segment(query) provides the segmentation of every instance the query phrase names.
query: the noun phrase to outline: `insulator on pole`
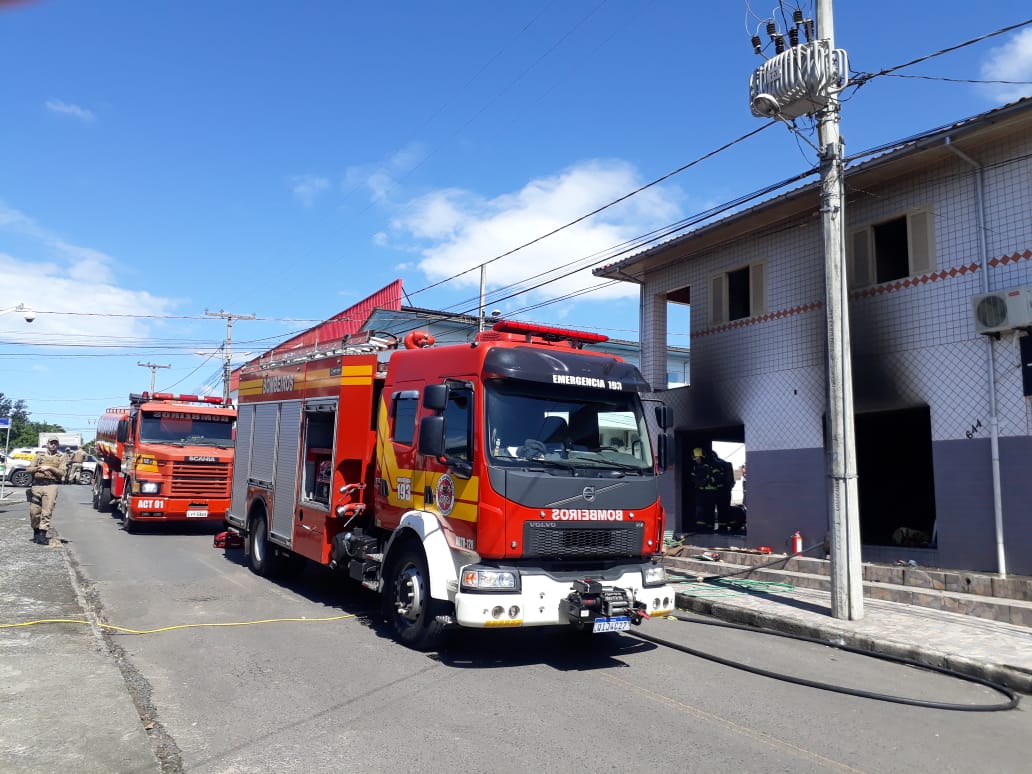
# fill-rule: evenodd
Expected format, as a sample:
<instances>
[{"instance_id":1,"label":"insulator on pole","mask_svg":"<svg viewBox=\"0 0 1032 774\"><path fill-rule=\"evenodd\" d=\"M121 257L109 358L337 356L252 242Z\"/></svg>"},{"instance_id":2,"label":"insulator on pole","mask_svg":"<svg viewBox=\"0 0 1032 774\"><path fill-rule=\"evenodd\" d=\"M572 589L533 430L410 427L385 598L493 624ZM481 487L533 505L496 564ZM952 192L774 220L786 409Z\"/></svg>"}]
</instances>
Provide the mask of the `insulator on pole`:
<instances>
[{"instance_id":1,"label":"insulator on pole","mask_svg":"<svg viewBox=\"0 0 1032 774\"><path fill-rule=\"evenodd\" d=\"M757 34L751 37L751 42L755 53L759 56L762 52L762 40Z\"/></svg>"},{"instance_id":2,"label":"insulator on pole","mask_svg":"<svg viewBox=\"0 0 1032 774\"><path fill-rule=\"evenodd\" d=\"M766 24L766 33L767 35L772 41L777 33L777 29L774 20L769 20Z\"/></svg>"},{"instance_id":3,"label":"insulator on pole","mask_svg":"<svg viewBox=\"0 0 1032 774\"><path fill-rule=\"evenodd\" d=\"M774 37L775 51L778 55L785 51L785 41L782 35L779 34Z\"/></svg>"},{"instance_id":4,"label":"insulator on pole","mask_svg":"<svg viewBox=\"0 0 1032 774\"><path fill-rule=\"evenodd\" d=\"M794 47L799 44L799 34L798 29L794 27L788 30L788 34L789 42L790 46Z\"/></svg>"}]
</instances>

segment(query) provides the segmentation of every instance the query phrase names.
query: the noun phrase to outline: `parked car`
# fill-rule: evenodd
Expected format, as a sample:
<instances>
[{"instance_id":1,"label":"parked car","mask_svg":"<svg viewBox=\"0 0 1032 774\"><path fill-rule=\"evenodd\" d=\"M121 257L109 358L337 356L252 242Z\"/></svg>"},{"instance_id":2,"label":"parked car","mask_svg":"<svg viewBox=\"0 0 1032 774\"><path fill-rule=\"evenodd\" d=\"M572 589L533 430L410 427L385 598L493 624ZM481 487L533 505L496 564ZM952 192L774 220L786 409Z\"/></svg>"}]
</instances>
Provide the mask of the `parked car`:
<instances>
[{"instance_id":1,"label":"parked car","mask_svg":"<svg viewBox=\"0 0 1032 774\"><path fill-rule=\"evenodd\" d=\"M26 471L37 453L44 452L45 448L25 447L20 447L10 450L5 461L5 477L13 486L27 487L31 484L32 476Z\"/></svg>"},{"instance_id":2,"label":"parked car","mask_svg":"<svg viewBox=\"0 0 1032 774\"><path fill-rule=\"evenodd\" d=\"M96 474L97 459L94 455L88 454L82 464L78 483L85 485L92 485Z\"/></svg>"}]
</instances>

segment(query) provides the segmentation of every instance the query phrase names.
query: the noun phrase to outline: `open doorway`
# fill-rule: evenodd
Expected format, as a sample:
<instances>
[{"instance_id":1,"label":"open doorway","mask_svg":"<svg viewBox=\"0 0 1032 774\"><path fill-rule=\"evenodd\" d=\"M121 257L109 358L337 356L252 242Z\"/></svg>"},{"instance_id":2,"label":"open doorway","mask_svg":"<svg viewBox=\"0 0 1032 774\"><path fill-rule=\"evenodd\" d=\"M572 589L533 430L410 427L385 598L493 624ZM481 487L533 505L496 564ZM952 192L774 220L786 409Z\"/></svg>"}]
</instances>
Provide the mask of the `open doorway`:
<instances>
[{"instance_id":1,"label":"open doorway","mask_svg":"<svg viewBox=\"0 0 1032 774\"><path fill-rule=\"evenodd\" d=\"M680 531L685 533L745 535L747 531L746 457L743 424L727 427L682 431L677 432L677 439L681 474L680 487Z\"/></svg>"},{"instance_id":2,"label":"open doorway","mask_svg":"<svg viewBox=\"0 0 1032 774\"><path fill-rule=\"evenodd\" d=\"M864 544L927 548L935 547L936 540L935 527L936 516L933 474L930 411L927 406L914 408L857 414L855 421L861 539Z\"/></svg>"}]
</instances>

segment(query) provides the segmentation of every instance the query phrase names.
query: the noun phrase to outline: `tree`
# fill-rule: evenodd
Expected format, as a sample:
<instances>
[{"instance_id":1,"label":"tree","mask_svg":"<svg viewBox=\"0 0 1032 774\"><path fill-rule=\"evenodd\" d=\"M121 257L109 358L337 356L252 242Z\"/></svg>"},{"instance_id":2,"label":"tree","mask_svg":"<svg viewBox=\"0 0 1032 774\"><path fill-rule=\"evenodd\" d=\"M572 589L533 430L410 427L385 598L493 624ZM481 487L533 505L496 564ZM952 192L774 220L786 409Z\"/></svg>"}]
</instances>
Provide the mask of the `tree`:
<instances>
[{"instance_id":1,"label":"tree","mask_svg":"<svg viewBox=\"0 0 1032 774\"><path fill-rule=\"evenodd\" d=\"M64 432L64 427L55 424L33 422L29 420L30 413L24 400L13 400L6 397L4 393L0 393L0 416L9 417L11 421L9 448L23 447L36 447L40 433L53 432ZM0 442L7 440L5 436Z\"/></svg>"}]
</instances>

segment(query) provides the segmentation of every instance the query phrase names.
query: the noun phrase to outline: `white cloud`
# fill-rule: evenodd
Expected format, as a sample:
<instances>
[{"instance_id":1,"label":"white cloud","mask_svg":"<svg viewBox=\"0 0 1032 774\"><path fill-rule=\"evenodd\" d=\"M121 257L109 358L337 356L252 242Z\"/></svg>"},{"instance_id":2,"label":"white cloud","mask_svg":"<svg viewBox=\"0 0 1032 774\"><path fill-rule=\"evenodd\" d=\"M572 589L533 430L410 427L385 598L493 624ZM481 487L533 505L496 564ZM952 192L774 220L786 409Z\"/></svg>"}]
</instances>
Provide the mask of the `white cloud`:
<instances>
[{"instance_id":1,"label":"white cloud","mask_svg":"<svg viewBox=\"0 0 1032 774\"><path fill-rule=\"evenodd\" d=\"M633 167L623 161L593 160L574 165L553 176L531 181L518 191L488 199L454 188L433 192L406 203L391 225L396 239L416 243L422 256L419 267L433 281L449 278L466 269L474 269L453 282L468 287L479 286L480 272L475 267L552 231L640 187L642 183ZM654 187L640 193L603 212L486 266L488 290L519 282L529 285L551 280L547 285L510 304L550 298L606 282L591 275L588 266L619 259L613 249L621 243L676 220L680 212L677 189ZM585 301L635 296L638 288L630 283L619 283L581 298ZM560 277L579 265L586 268L568 277Z\"/></svg>"},{"instance_id":2,"label":"white cloud","mask_svg":"<svg viewBox=\"0 0 1032 774\"><path fill-rule=\"evenodd\" d=\"M424 144L413 142L396 152L384 162L351 166L346 170L341 182L342 189L347 193L357 190L367 190L375 202L386 202L390 193L402 179L429 156Z\"/></svg>"},{"instance_id":3,"label":"white cloud","mask_svg":"<svg viewBox=\"0 0 1032 774\"><path fill-rule=\"evenodd\" d=\"M320 176L308 174L308 175L295 176L291 180L293 195L306 206L311 206L318 195L329 188L330 184L329 180Z\"/></svg>"},{"instance_id":4,"label":"white cloud","mask_svg":"<svg viewBox=\"0 0 1032 774\"><path fill-rule=\"evenodd\" d=\"M981 67L981 77L986 80L1032 81L1032 27L1019 32L1002 46L991 49ZM985 86L995 101L1006 103L1025 97L1032 96L1032 86L1017 84L990 84Z\"/></svg>"},{"instance_id":5,"label":"white cloud","mask_svg":"<svg viewBox=\"0 0 1032 774\"><path fill-rule=\"evenodd\" d=\"M51 112L72 117L84 122L93 122L95 119L95 115L92 111L77 105L63 102L62 100L51 99L46 101L45 106Z\"/></svg>"},{"instance_id":6,"label":"white cloud","mask_svg":"<svg viewBox=\"0 0 1032 774\"><path fill-rule=\"evenodd\" d=\"M73 244L36 223L32 218L17 210L0 204L0 239L6 234L19 245L17 250L0 251L0 275L5 278L0 288L0 309L23 303L37 311L37 317L31 325L26 325L12 313L0 319L0 326L6 335L26 344L41 341L96 342L107 338L146 337L149 327L146 320L112 315L168 314L175 302L144 291L129 290L115 285L115 259L98 250ZM47 314L47 312L75 312L80 314Z\"/></svg>"}]
</instances>

